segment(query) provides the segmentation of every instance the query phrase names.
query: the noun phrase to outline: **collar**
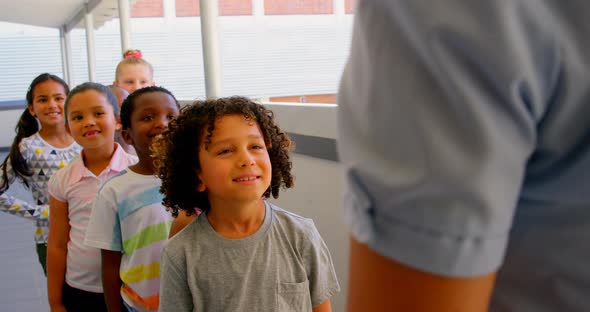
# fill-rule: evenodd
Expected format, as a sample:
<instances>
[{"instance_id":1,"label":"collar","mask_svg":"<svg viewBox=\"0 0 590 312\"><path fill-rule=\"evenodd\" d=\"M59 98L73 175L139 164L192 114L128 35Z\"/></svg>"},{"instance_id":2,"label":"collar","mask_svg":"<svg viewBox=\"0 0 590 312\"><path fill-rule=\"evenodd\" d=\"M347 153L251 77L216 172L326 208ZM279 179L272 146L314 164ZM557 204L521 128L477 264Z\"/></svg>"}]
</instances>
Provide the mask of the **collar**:
<instances>
[{"instance_id":1,"label":"collar","mask_svg":"<svg viewBox=\"0 0 590 312\"><path fill-rule=\"evenodd\" d=\"M122 171L129 165L127 160L126 153L122 147L117 143L115 143L115 150L108 165L102 172L107 172L112 171L117 173ZM82 150L79 157L72 161L71 166L72 170L70 176L70 184L76 183L85 177L96 177L91 171L87 169L85 165L83 160L84 150Z\"/></svg>"}]
</instances>

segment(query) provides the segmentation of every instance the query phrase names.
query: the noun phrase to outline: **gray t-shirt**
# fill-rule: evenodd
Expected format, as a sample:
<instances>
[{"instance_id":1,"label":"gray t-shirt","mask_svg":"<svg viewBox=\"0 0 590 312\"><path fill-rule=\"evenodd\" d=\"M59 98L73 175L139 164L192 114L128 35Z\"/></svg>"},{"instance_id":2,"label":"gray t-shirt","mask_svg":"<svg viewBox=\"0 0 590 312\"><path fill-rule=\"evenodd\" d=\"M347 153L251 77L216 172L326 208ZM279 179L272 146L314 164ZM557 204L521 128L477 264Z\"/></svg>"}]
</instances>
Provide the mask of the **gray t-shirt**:
<instances>
[{"instance_id":1,"label":"gray t-shirt","mask_svg":"<svg viewBox=\"0 0 590 312\"><path fill-rule=\"evenodd\" d=\"M210 225L205 214L201 215L193 222L169 241L163 252L161 266L160 303L160 311L281 311L309 311L340 290L329 251L311 219L304 218L281 209L267 202L264 222L256 233L243 239L226 239L217 234Z\"/></svg>"}]
</instances>

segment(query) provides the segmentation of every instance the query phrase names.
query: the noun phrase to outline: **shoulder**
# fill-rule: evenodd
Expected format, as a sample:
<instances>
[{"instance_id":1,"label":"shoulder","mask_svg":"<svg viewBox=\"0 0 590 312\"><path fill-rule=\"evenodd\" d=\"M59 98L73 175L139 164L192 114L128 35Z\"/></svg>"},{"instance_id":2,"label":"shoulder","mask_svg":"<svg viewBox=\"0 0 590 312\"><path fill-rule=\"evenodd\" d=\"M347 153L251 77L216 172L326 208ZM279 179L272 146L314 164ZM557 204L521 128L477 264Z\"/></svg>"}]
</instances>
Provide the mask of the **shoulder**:
<instances>
[{"instance_id":1,"label":"shoulder","mask_svg":"<svg viewBox=\"0 0 590 312\"><path fill-rule=\"evenodd\" d=\"M126 183L131 178L128 174L128 168L127 168L111 177L100 187L98 192L98 196L105 193L113 193L124 192Z\"/></svg>"},{"instance_id":2,"label":"shoulder","mask_svg":"<svg viewBox=\"0 0 590 312\"><path fill-rule=\"evenodd\" d=\"M73 172L76 172L76 166L83 165L79 159L75 159L73 162L58 170L50 177L48 184L48 190L50 194L60 200L65 201L65 194L68 188L72 183L74 179L72 179Z\"/></svg>"},{"instance_id":3,"label":"shoulder","mask_svg":"<svg viewBox=\"0 0 590 312\"><path fill-rule=\"evenodd\" d=\"M130 165L134 164L138 162L138 157L134 155L127 153L126 154L126 159L128 164Z\"/></svg>"},{"instance_id":4,"label":"shoulder","mask_svg":"<svg viewBox=\"0 0 590 312\"><path fill-rule=\"evenodd\" d=\"M168 240L167 244L165 248L166 252L171 255L175 255L183 252L189 249L191 249L197 246L196 237L198 236L199 228L199 222L191 222L179 232Z\"/></svg>"},{"instance_id":5,"label":"shoulder","mask_svg":"<svg viewBox=\"0 0 590 312\"><path fill-rule=\"evenodd\" d=\"M283 209L271 203L268 203L270 206L272 212L277 221L285 222L296 227L307 228L315 228L313 220L309 218L304 217L292 212Z\"/></svg>"},{"instance_id":6,"label":"shoulder","mask_svg":"<svg viewBox=\"0 0 590 312\"><path fill-rule=\"evenodd\" d=\"M129 168L126 168L111 177L102 185L101 189L108 188L112 188L125 183L125 181L132 179L132 177L129 173Z\"/></svg>"},{"instance_id":7,"label":"shoulder","mask_svg":"<svg viewBox=\"0 0 590 312\"><path fill-rule=\"evenodd\" d=\"M186 267L187 258L196 253L196 250L200 247L197 238L198 234L198 222L192 222L186 226L183 230L179 232L168 240L162 252L164 258L174 266L179 267Z\"/></svg>"},{"instance_id":8,"label":"shoulder","mask_svg":"<svg viewBox=\"0 0 590 312\"><path fill-rule=\"evenodd\" d=\"M117 169L122 171L125 168L136 163L137 163L138 159L137 156L133 155L130 154L125 151L123 147L117 143L115 143L116 147L115 151L111 159L111 168L113 169Z\"/></svg>"},{"instance_id":9,"label":"shoulder","mask_svg":"<svg viewBox=\"0 0 590 312\"><path fill-rule=\"evenodd\" d=\"M72 144L65 149L66 152L78 154L81 152L82 148L78 143L74 141Z\"/></svg>"},{"instance_id":10,"label":"shoulder","mask_svg":"<svg viewBox=\"0 0 590 312\"><path fill-rule=\"evenodd\" d=\"M116 151L117 157L122 163L126 163L127 165L131 165L137 163L139 158L135 155L128 153L120 144L116 143L117 147Z\"/></svg>"},{"instance_id":11,"label":"shoulder","mask_svg":"<svg viewBox=\"0 0 590 312\"><path fill-rule=\"evenodd\" d=\"M283 232L288 234L291 238L295 239L305 244L315 240L318 236L316 227L312 219L301 216L292 212L288 211L269 203L271 210L273 213L273 227L274 227Z\"/></svg>"},{"instance_id":12,"label":"shoulder","mask_svg":"<svg viewBox=\"0 0 590 312\"><path fill-rule=\"evenodd\" d=\"M64 167L56 171L50 178L50 183L61 182L65 182L65 181L76 169L80 165L82 161L80 159L76 158L70 163Z\"/></svg>"},{"instance_id":13,"label":"shoulder","mask_svg":"<svg viewBox=\"0 0 590 312\"><path fill-rule=\"evenodd\" d=\"M19 144L19 148L22 154L23 154L30 151L34 152L35 149L43 147L45 145L43 139L42 141L38 133L36 133L28 137L22 139Z\"/></svg>"}]
</instances>

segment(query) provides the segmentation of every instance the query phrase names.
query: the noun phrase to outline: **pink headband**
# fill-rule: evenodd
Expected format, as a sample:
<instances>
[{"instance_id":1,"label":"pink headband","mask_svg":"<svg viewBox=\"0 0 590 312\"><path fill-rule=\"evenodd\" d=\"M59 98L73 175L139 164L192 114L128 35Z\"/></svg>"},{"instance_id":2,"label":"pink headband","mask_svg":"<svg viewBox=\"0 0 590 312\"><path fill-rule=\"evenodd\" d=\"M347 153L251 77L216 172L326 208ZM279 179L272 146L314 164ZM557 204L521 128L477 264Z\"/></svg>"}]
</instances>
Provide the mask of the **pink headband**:
<instances>
[{"instance_id":1,"label":"pink headband","mask_svg":"<svg viewBox=\"0 0 590 312\"><path fill-rule=\"evenodd\" d=\"M131 52L129 52L124 55L125 60L126 59L129 58L142 58L142 54L141 51L137 50Z\"/></svg>"}]
</instances>

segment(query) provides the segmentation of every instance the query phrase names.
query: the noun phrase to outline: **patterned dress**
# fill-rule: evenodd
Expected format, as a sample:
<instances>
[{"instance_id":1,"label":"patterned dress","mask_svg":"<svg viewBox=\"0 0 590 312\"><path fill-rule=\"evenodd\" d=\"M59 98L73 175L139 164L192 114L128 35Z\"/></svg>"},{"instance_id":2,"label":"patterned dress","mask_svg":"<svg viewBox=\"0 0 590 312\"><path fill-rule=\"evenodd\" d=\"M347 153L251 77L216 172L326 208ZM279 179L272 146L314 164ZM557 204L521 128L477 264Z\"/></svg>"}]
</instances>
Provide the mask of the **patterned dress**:
<instances>
[{"instance_id":1,"label":"patterned dress","mask_svg":"<svg viewBox=\"0 0 590 312\"><path fill-rule=\"evenodd\" d=\"M45 244L47 241L49 224L49 202L47 186L50 177L58 170L66 166L69 162L80 154L81 148L76 142L72 143L69 147L63 148L57 148L52 146L40 137L39 132L22 140L19 145L21 153L33 175L27 178L28 183L35 203L29 203L4 193L0 195L0 210L15 215L36 221L35 242L38 244ZM16 180L16 178L11 166L10 161L7 161L7 172L10 185Z\"/></svg>"}]
</instances>

